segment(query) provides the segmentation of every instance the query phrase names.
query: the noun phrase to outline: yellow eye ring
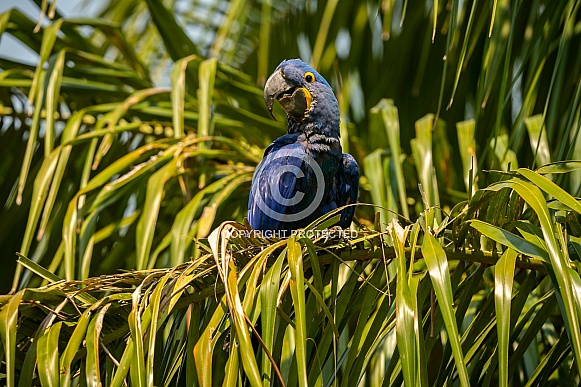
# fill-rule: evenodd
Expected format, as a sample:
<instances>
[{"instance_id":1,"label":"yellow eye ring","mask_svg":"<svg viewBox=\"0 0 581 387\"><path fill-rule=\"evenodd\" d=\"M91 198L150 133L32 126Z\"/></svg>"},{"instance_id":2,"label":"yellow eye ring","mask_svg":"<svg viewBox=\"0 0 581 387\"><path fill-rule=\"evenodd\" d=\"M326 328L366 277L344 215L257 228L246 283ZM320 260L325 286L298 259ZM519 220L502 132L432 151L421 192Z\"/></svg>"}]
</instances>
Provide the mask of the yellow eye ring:
<instances>
[{"instance_id":1,"label":"yellow eye ring","mask_svg":"<svg viewBox=\"0 0 581 387\"><path fill-rule=\"evenodd\" d=\"M315 77L313 73L311 72L306 72L304 76L304 79L309 83L311 83L315 81Z\"/></svg>"}]
</instances>

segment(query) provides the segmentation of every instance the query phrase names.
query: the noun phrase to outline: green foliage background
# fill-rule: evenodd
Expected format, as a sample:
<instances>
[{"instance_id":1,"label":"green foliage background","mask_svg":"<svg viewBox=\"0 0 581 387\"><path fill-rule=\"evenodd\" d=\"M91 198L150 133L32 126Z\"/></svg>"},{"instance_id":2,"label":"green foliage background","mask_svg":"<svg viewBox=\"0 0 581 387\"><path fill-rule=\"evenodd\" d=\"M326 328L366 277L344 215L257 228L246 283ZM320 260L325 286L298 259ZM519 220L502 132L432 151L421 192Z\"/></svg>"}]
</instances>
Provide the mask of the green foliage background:
<instances>
[{"instance_id":1,"label":"green foliage background","mask_svg":"<svg viewBox=\"0 0 581 387\"><path fill-rule=\"evenodd\" d=\"M0 15L0 38L10 34L37 54L34 66L0 57L0 257L2 263L0 309L0 376L9 385L123 385L273 385L492 385L579 384L581 361L581 280L579 276L581 193L581 121L581 20L578 1L307 1L181 1L141 0L103 1L96 17L67 19L58 14L58 3L35 1L45 18L35 21L15 9ZM341 145L358 160L362 172L360 202L353 228L358 237L346 242L300 237L272 241L230 237L232 230L243 230L250 179L266 145L285 131L282 111L276 111L278 122L269 118L260 90L266 78L281 60L297 57L309 62L334 86L342 113ZM332 224L323 218L317 228Z\"/></svg>"}]
</instances>

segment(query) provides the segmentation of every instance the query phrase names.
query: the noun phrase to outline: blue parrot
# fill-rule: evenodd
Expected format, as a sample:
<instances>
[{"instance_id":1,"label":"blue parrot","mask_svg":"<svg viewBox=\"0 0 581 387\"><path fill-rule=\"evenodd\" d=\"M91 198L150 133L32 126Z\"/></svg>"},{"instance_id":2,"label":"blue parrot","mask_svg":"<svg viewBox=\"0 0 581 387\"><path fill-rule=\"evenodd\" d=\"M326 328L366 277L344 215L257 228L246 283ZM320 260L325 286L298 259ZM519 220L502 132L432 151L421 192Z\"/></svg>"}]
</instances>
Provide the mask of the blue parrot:
<instances>
[{"instance_id":1,"label":"blue parrot","mask_svg":"<svg viewBox=\"0 0 581 387\"><path fill-rule=\"evenodd\" d=\"M339 207L357 202L359 182L358 162L349 154L344 154L339 141L340 129L340 117L337 100L331 87L323 77L307 64L298 59L282 61L265 83L264 96L266 105L272 116L273 101L277 100L285 111L287 118L287 134L282 136L269 145L253 176L248 206L248 220L252 229L259 231L276 231L278 236L287 237L295 230L303 228L319 217ZM345 228L350 226L356 206L350 206L340 211L341 218L336 225Z\"/></svg>"}]
</instances>

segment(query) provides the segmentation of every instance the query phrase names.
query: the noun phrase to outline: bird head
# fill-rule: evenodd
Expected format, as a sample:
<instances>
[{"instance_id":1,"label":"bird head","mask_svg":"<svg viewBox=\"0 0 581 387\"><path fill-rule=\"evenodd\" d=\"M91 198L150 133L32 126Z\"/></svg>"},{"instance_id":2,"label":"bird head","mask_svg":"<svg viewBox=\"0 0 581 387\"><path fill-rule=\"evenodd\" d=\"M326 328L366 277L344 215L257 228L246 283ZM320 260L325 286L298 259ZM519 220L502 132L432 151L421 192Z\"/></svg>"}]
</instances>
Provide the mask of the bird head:
<instances>
[{"instance_id":1,"label":"bird head","mask_svg":"<svg viewBox=\"0 0 581 387\"><path fill-rule=\"evenodd\" d=\"M287 114L289 132L306 128L338 137L339 129L339 113L337 100L328 82L314 69L299 59L293 59L281 62L274 72L268 79L265 85L264 92L265 103L269 111L274 118L272 111L274 100L278 101Z\"/></svg>"}]
</instances>

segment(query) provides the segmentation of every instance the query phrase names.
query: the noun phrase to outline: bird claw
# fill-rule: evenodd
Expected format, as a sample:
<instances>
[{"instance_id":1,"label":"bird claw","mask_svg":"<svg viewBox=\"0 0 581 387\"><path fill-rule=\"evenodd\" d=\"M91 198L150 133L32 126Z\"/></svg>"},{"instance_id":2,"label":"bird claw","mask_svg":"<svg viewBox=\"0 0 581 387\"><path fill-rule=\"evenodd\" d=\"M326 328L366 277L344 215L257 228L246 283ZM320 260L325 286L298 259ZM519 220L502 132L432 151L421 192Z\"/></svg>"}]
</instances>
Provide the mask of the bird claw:
<instances>
[{"instance_id":1,"label":"bird claw","mask_svg":"<svg viewBox=\"0 0 581 387\"><path fill-rule=\"evenodd\" d=\"M334 226L329 228L328 228L324 234L323 241L325 244L329 241L339 242L341 241L349 243L349 239L348 234L345 229L337 225Z\"/></svg>"}]
</instances>

